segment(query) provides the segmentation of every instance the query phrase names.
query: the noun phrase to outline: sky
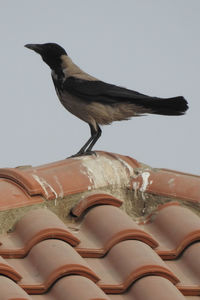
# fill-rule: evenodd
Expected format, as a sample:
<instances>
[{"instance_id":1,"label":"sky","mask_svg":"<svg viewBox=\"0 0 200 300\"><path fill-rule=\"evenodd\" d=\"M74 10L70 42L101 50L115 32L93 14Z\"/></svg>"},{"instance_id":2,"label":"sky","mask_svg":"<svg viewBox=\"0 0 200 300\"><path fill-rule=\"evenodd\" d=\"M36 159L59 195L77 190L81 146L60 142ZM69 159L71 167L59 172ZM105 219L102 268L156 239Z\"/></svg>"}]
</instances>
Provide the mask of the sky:
<instances>
[{"instance_id":1,"label":"sky","mask_svg":"<svg viewBox=\"0 0 200 300\"><path fill-rule=\"evenodd\" d=\"M13 167L23 165L39 165L63 159L77 152L89 137L90 133L88 125L65 110L57 98L51 78L49 67L33 52L23 47L28 43L38 43L55 42L63 46L74 62L80 66L83 70L104 81L132 89L148 95L162 97L170 97L182 95L188 100L190 108L185 116L173 117L150 115L144 117L134 118L128 121L116 122L109 126L103 126L102 136L95 146L95 150L102 150L130 156L139 161L154 167L167 168L200 175L199 152L200 154L199 123L200 103L199 99L200 61L200 0L103 0L99 1L95 0L33 0L20 0L16 1L6 0L0 0L0 34L1 38L0 55L1 76L0 101L0 126L1 130L0 151L0 167Z\"/></svg>"}]
</instances>

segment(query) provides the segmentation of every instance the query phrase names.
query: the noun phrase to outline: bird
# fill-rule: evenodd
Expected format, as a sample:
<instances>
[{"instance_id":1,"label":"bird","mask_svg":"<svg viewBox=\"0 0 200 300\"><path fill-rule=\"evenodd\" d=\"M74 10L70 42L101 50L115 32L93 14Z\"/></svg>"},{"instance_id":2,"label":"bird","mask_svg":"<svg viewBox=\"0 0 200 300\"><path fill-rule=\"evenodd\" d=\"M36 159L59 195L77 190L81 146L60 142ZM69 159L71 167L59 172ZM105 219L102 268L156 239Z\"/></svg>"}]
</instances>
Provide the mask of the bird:
<instances>
[{"instance_id":1,"label":"bird","mask_svg":"<svg viewBox=\"0 0 200 300\"><path fill-rule=\"evenodd\" d=\"M188 110L188 104L183 96L179 96L168 98L162 98L149 96L126 88L105 82L94 77L85 72L74 63L63 47L55 43L45 43L43 44L26 44L25 47L34 51L41 56L43 60L51 69L51 74L57 95L61 103L68 111L89 125L91 134L90 138L86 142L77 153L71 157L75 157L85 155L90 155L95 153L92 149L101 135L102 131L100 126L110 124L114 121L128 120L132 117L140 116L148 114L175 116L183 115Z\"/></svg>"}]
</instances>

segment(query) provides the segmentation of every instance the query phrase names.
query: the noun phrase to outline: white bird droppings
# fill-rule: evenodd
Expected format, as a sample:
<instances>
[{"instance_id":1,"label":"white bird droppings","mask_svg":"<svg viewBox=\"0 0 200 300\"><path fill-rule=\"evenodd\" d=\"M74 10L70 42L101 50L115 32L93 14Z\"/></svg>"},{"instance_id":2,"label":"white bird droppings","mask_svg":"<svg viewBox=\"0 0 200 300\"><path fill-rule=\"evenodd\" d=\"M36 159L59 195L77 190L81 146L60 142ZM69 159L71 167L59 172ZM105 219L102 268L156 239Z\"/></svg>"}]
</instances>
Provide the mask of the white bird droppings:
<instances>
[{"instance_id":1,"label":"white bird droppings","mask_svg":"<svg viewBox=\"0 0 200 300\"><path fill-rule=\"evenodd\" d=\"M51 185L42 178L35 174L32 175L34 179L38 182L44 191L44 192L47 198L48 197L49 197L48 189L50 189L50 190L55 196L55 198L58 198L58 196L56 192L51 186Z\"/></svg>"},{"instance_id":2,"label":"white bird droppings","mask_svg":"<svg viewBox=\"0 0 200 300\"><path fill-rule=\"evenodd\" d=\"M150 175L150 173L148 172L143 172L141 175L143 180L142 185L140 188L140 190L143 194L146 190L148 185L149 184L148 179Z\"/></svg>"}]
</instances>

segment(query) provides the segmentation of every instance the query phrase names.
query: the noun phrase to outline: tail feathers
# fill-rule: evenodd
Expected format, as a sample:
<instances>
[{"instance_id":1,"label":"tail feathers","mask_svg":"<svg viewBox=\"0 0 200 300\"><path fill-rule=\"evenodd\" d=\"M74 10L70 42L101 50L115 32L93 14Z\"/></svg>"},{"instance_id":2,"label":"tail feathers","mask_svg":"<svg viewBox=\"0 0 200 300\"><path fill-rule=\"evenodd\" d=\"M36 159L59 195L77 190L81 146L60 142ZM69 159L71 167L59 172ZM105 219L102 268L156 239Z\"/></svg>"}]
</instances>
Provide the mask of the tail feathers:
<instances>
[{"instance_id":1,"label":"tail feathers","mask_svg":"<svg viewBox=\"0 0 200 300\"><path fill-rule=\"evenodd\" d=\"M162 99L164 98L148 98L140 100L140 104L144 107L151 110L151 112L149 112L153 114L166 115L182 115L187 111L188 107L187 101L186 101L184 97L180 96L177 97L169 98Z\"/></svg>"}]
</instances>

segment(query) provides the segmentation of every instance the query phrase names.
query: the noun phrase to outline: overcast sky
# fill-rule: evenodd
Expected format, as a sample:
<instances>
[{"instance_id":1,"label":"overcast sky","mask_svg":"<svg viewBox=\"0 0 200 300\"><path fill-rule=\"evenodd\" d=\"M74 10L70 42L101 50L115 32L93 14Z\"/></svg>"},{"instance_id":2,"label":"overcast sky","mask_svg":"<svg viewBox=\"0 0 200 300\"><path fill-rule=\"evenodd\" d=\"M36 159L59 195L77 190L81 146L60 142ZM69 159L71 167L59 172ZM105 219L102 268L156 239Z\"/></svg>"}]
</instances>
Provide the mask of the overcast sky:
<instances>
[{"instance_id":1,"label":"overcast sky","mask_svg":"<svg viewBox=\"0 0 200 300\"><path fill-rule=\"evenodd\" d=\"M56 42L63 46L74 62L87 72L104 81L120 85L152 96L169 97L180 95L184 95L191 108L185 116L177 117L156 116L152 115L114 123L110 126L104 126L102 137L95 146L95 150L103 150L131 156L140 161L155 167L169 168L197 174L200 174L199 156L200 152L199 127L200 101L199 97L200 81L200 0L194 0L77 0L36 0L32 1L24 0L0 0L0 25L1 47L0 64L1 68L0 111L1 144L0 167L12 167L22 165L38 165L63 159L77 152L83 144L89 137L89 128L87 124L67 112L60 103L55 93L48 66L43 63L39 56L24 47L25 43L35 43Z\"/></svg>"}]
</instances>

